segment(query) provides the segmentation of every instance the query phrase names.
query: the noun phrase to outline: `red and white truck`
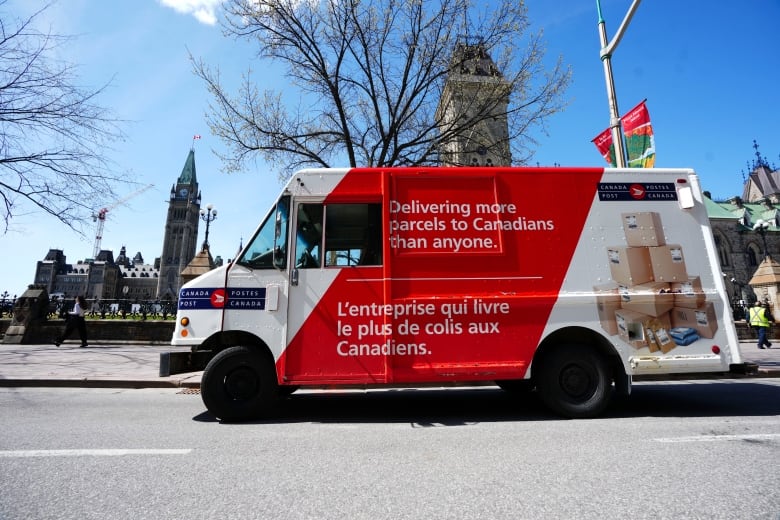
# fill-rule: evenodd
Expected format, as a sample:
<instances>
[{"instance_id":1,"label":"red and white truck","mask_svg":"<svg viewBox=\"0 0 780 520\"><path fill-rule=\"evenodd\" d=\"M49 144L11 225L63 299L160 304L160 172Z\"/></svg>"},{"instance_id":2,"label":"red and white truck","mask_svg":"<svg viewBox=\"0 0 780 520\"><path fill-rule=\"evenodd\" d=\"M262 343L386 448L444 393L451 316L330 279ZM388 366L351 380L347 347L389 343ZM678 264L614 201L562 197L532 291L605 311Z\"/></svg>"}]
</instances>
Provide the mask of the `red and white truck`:
<instances>
[{"instance_id":1,"label":"red and white truck","mask_svg":"<svg viewBox=\"0 0 780 520\"><path fill-rule=\"evenodd\" d=\"M742 366L736 334L697 175L685 169L524 168L407 168L310 169L294 174L238 258L187 283L180 291L173 346L190 348L161 359L161 375L204 368L200 390L207 409L222 420L245 420L264 414L298 387L329 385L382 385L493 382L505 389L534 388L548 408L566 417L594 417L605 410L613 393L629 394L633 375L725 373Z\"/></svg>"}]
</instances>

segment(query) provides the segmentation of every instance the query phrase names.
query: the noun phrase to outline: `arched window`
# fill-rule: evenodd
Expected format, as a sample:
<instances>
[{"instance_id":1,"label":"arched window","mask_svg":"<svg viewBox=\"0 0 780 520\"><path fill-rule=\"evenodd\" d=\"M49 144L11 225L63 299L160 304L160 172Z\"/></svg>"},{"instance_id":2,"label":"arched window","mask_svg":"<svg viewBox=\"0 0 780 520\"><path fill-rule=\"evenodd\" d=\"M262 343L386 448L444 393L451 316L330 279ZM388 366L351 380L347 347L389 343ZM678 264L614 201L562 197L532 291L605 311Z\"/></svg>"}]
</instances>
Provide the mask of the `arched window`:
<instances>
[{"instance_id":1,"label":"arched window","mask_svg":"<svg viewBox=\"0 0 780 520\"><path fill-rule=\"evenodd\" d=\"M760 252L755 244L748 245L746 253L747 257L748 266L753 267L758 267L758 260L757 260L761 253Z\"/></svg>"},{"instance_id":2,"label":"arched window","mask_svg":"<svg viewBox=\"0 0 780 520\"><path fill-rule=\"evenodd\" d=\"M714 230L714 238L719 259L721 267L727 267L731 265L730 259L731 257L731 249L729 241L718 230Z\"/></svg>"}]
</instances>

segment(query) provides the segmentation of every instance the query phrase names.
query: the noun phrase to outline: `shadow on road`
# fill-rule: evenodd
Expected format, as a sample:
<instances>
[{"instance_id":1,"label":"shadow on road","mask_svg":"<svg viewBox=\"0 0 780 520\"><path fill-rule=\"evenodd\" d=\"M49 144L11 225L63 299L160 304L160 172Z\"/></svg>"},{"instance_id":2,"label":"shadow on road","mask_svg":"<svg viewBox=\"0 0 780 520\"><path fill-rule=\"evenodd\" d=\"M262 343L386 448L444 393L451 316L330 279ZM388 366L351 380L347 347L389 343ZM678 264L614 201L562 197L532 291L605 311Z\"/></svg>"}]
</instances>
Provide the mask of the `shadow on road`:
<instances>
[{"instance_id":1,"label":"shadow on road","mask_svg":"<svg viewBox=\"0 0 780 520\"><path fill-rule=\"evenodd\" d=\"M311 422L332 423L409 423L414 427L465 426L483 422L565 420L547 411L534 392L523 394L511 394L489 386L476 388L419 389L391 389L360 391L298 392L284 400L276 413L265 419L244 424ZM629 399L616 399L601 419L633 417L707 417L730 416L780 416L780 386L762 380L728 381L641 383L635 384ZM205 411L192 419L201 422L221 422Z\"/></svg>"},{"instance_id":2,"label":"shadow on road","mask_svg":"<svg viewBox=\"0 0 780 520\"><path fill-rule=\"evenodd\" d=\"M780 386L772 383L774 379L753 379L747 380L697 381L687 383L667 382L655 384L636 384L628 401L613 411L617 416L690 417L747 416L772 416L780 414Z\"/></svg>"}]
</instances>

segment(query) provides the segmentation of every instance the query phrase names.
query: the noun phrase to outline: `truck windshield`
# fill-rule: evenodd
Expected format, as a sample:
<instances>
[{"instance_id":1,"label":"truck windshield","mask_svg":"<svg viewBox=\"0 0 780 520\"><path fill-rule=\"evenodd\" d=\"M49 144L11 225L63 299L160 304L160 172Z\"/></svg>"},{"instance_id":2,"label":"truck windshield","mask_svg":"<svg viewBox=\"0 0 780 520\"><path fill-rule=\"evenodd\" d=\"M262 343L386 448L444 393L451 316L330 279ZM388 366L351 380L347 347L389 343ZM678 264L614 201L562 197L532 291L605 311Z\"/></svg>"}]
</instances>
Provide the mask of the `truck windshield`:
<instances>
[{"instance_id":1,"label":"truck windshield","mask_svg":"<svg viewBox=\"0 0 780 520\"><path fill-rule=\"evenodd\" d=\"M277 203L276 210L267 217L236 263L255 269L282 269L286 267L288 225L290 200L290 196L283 196Z\"/></svg>"}]
</instances>

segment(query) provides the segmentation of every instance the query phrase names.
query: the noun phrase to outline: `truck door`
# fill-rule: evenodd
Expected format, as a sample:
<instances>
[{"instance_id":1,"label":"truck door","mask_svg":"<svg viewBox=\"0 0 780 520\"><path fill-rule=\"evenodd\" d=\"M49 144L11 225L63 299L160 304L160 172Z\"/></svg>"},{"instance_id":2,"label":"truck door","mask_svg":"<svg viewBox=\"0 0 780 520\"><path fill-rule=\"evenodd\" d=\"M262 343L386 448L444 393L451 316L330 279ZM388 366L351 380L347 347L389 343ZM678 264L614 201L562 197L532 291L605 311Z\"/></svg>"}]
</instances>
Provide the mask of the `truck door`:
<instances>
[{"instance_id":1,"label":"truck door","mask_svg":"<svg viewBox=\"0 0 780 520\"><path fill-rule=\"evenodd\" d=\"M293 251L291 258L288 322L288 343L283 370L286 382L303 383L310 381L347 382L385 382L387 374L387 345L391 340L389 325L392 317L384 314L384 286L382 266L382 234L381 203L325 203L321 200L297 199L294 206Z\"/></svg>"},{"instance_id":2,"label":"truck door","mask_svg":"<svg viewBox=\"0 0 780 520\"><path fill-rule=\"evenodd\" d=\"M245 331L263 340L268 345L276 360L284 350L285 340L288 281L288 228L290 208L290 195L281 197L227 274L225 292L223 299L222 329L226 331Z\"/></svg>"}]
</instances>

